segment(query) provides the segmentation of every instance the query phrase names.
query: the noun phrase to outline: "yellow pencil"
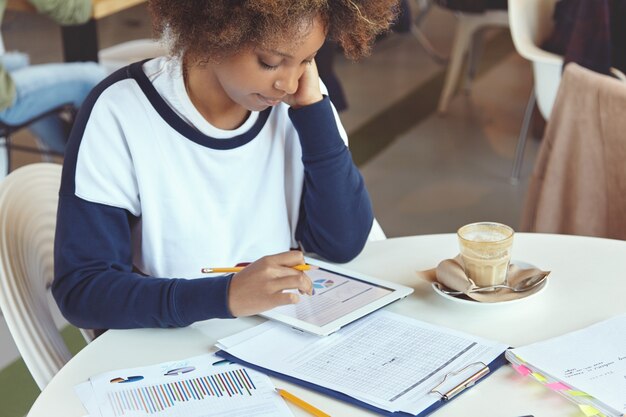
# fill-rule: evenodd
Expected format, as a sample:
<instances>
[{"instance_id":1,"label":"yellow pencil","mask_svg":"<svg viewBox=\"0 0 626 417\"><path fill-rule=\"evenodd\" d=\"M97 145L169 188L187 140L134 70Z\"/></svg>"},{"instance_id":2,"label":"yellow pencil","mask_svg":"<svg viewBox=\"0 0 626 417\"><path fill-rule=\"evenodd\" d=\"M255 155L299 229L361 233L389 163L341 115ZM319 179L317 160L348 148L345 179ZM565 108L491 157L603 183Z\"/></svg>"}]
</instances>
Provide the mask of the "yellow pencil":
<instances>
[{"instance_id":1,"label":"yellow pencil","mask_svg":"<svg viewBox=\"0 0 626 417\"><path fill-rule=\"evenodd\" d=\"M290 393L282 389L276 388L275 389L280 396L286 400L308 412L314 416L319 417L331 417L330 415L322 411L310 404Z\"/></svg>"},{"instance_id":2,"label":"yellow pencil","mask_svg":"<svg viewBox=\"0 0 626 417\"><path fill-rule=\"evenodd\" d=\"M242 271L246 266L240 266L238 267L227 267L205 268L201 268L201 273L229 273L234 272L234 273ZM305 264L296 265L291 267L292 268L301 271L306 271L317 268L311 265Z\"/></svg>"}]
</instances>

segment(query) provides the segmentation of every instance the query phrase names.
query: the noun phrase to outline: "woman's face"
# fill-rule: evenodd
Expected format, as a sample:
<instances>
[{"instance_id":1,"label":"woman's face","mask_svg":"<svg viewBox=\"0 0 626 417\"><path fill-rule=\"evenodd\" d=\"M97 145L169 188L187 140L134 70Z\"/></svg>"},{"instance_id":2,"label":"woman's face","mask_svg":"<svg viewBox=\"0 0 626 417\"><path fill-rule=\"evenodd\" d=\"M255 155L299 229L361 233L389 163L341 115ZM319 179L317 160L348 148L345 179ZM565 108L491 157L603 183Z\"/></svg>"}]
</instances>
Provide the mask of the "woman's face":
<instances>
[{"instance_id":1,"label":"woman's face","mask_svg":"<svg viewBox=\"0 0 626 417\"><path fill-rule=\"evenodd\" d=\"M299 82L307 67L312 64L314 56L321 47L325 39L325 30L320 18L315 18L311 24L306 27L307 32L295 43L290 39L281 39L271 47L266 48L258 46L244 50L217 63L207 65L206 69L211 73L206 75L215 79L217 89L214 93L223 95L223 100L232 102L250 111L261 111L270 106L278 105L288 95L294 94L298 90Z\"/></svg>"}]
</instances>

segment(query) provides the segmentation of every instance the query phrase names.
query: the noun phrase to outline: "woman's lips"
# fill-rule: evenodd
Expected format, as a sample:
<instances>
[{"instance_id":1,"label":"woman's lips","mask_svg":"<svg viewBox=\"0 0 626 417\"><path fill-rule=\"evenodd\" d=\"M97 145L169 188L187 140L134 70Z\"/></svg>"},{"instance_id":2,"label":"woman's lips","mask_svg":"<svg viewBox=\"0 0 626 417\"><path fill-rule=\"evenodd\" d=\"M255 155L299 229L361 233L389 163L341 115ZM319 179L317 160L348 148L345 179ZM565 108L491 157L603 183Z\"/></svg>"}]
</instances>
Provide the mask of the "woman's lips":
<instances>
[{"instance_id":1,"label":"woman's lips","mask_svg":"<svg viewBox=\"0 0 626 417\"><path fill-rule=\"evenodd\" d=\"M258 94L259 99L265 104L271 106L275 106L282 102L282 99L280 98L269 98L264 96L260 94Z\"/></svg>"}]
</instances>

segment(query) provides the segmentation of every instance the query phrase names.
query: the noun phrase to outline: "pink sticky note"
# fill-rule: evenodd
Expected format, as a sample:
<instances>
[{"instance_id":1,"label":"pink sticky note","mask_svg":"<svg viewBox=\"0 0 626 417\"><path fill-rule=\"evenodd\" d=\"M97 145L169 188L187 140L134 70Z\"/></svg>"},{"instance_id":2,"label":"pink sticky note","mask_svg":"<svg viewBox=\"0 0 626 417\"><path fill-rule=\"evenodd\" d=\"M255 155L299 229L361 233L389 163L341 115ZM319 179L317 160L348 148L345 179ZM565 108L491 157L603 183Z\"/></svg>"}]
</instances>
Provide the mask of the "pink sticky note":
<instances>
[{"instance_id":1,"label":"pink sticky note","mask_svg":"<svg viewBox=\"0 0 626 417\"><path fill-rule=\"evenodd\" d=\"M553 382L545 385L552 390L557 391L568 390L571 388L560 382Z\"/></svg>"},{"instance_id":2,"label":"pink sticky note","mask_svg":"<svg viewBox=\"0 0 626 417\"><path fill-rule=\"evenodd\" d=\"M524 376L531 374L531 370L525 366L524 365L520 365L512 364L512 366L517 373Z\"/></svg>"}]
</instances>

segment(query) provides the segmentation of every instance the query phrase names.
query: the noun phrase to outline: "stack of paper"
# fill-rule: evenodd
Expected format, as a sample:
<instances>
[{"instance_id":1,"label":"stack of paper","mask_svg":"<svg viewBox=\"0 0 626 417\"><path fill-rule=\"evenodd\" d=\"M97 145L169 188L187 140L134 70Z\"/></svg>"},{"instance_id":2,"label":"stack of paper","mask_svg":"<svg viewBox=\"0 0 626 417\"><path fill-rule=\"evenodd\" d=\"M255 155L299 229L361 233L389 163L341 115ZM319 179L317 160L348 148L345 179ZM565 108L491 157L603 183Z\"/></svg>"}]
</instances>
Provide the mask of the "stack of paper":
<instances>
[{"instance_id":1,"label":"stack of paper","mask_svg":"<svg viewBox=\"0 0 626 417\"><path fill-rule=\"evenodd\" d=\"M350 397L361 402L389 412L402 411L415 416L441 400L442 395L468 376L485 367L501 355L506 349L506 345L425 323L385 311L380 311L366 317L327 337L320 337L299 332L280 324L269 322L219 341L217 346L233 357L305 385L327 388ZM441 385L447 374L449 379Z\"/></svg>"},{"instance_id":2,"label":"stack of paper","mask_svg":"<svg viewBox=\"0 0 626 417\"><path fill-rule=\"evenodd\" d=\"M578 331L509 351L505 355L519 374L531 376L554 391L577 403L586 416L599 415L621 417L626 414L626 313Z\"/></svg>"},{"instance_id":3,"label":"stack of paper","mask_svg":"<svg viewBox=\"0 0 626 417\"><path fill-rule=\"evenodd\" d=\"M75 387L77 393L91 417L147 416L198 417L222 416L293 417L292 413L277 393L268 377L253 370L232 364L212 354L208 354L180 361L164 363L152 366L107 372L91 378L86 382Z\"/></svg>"}]
</instances>

